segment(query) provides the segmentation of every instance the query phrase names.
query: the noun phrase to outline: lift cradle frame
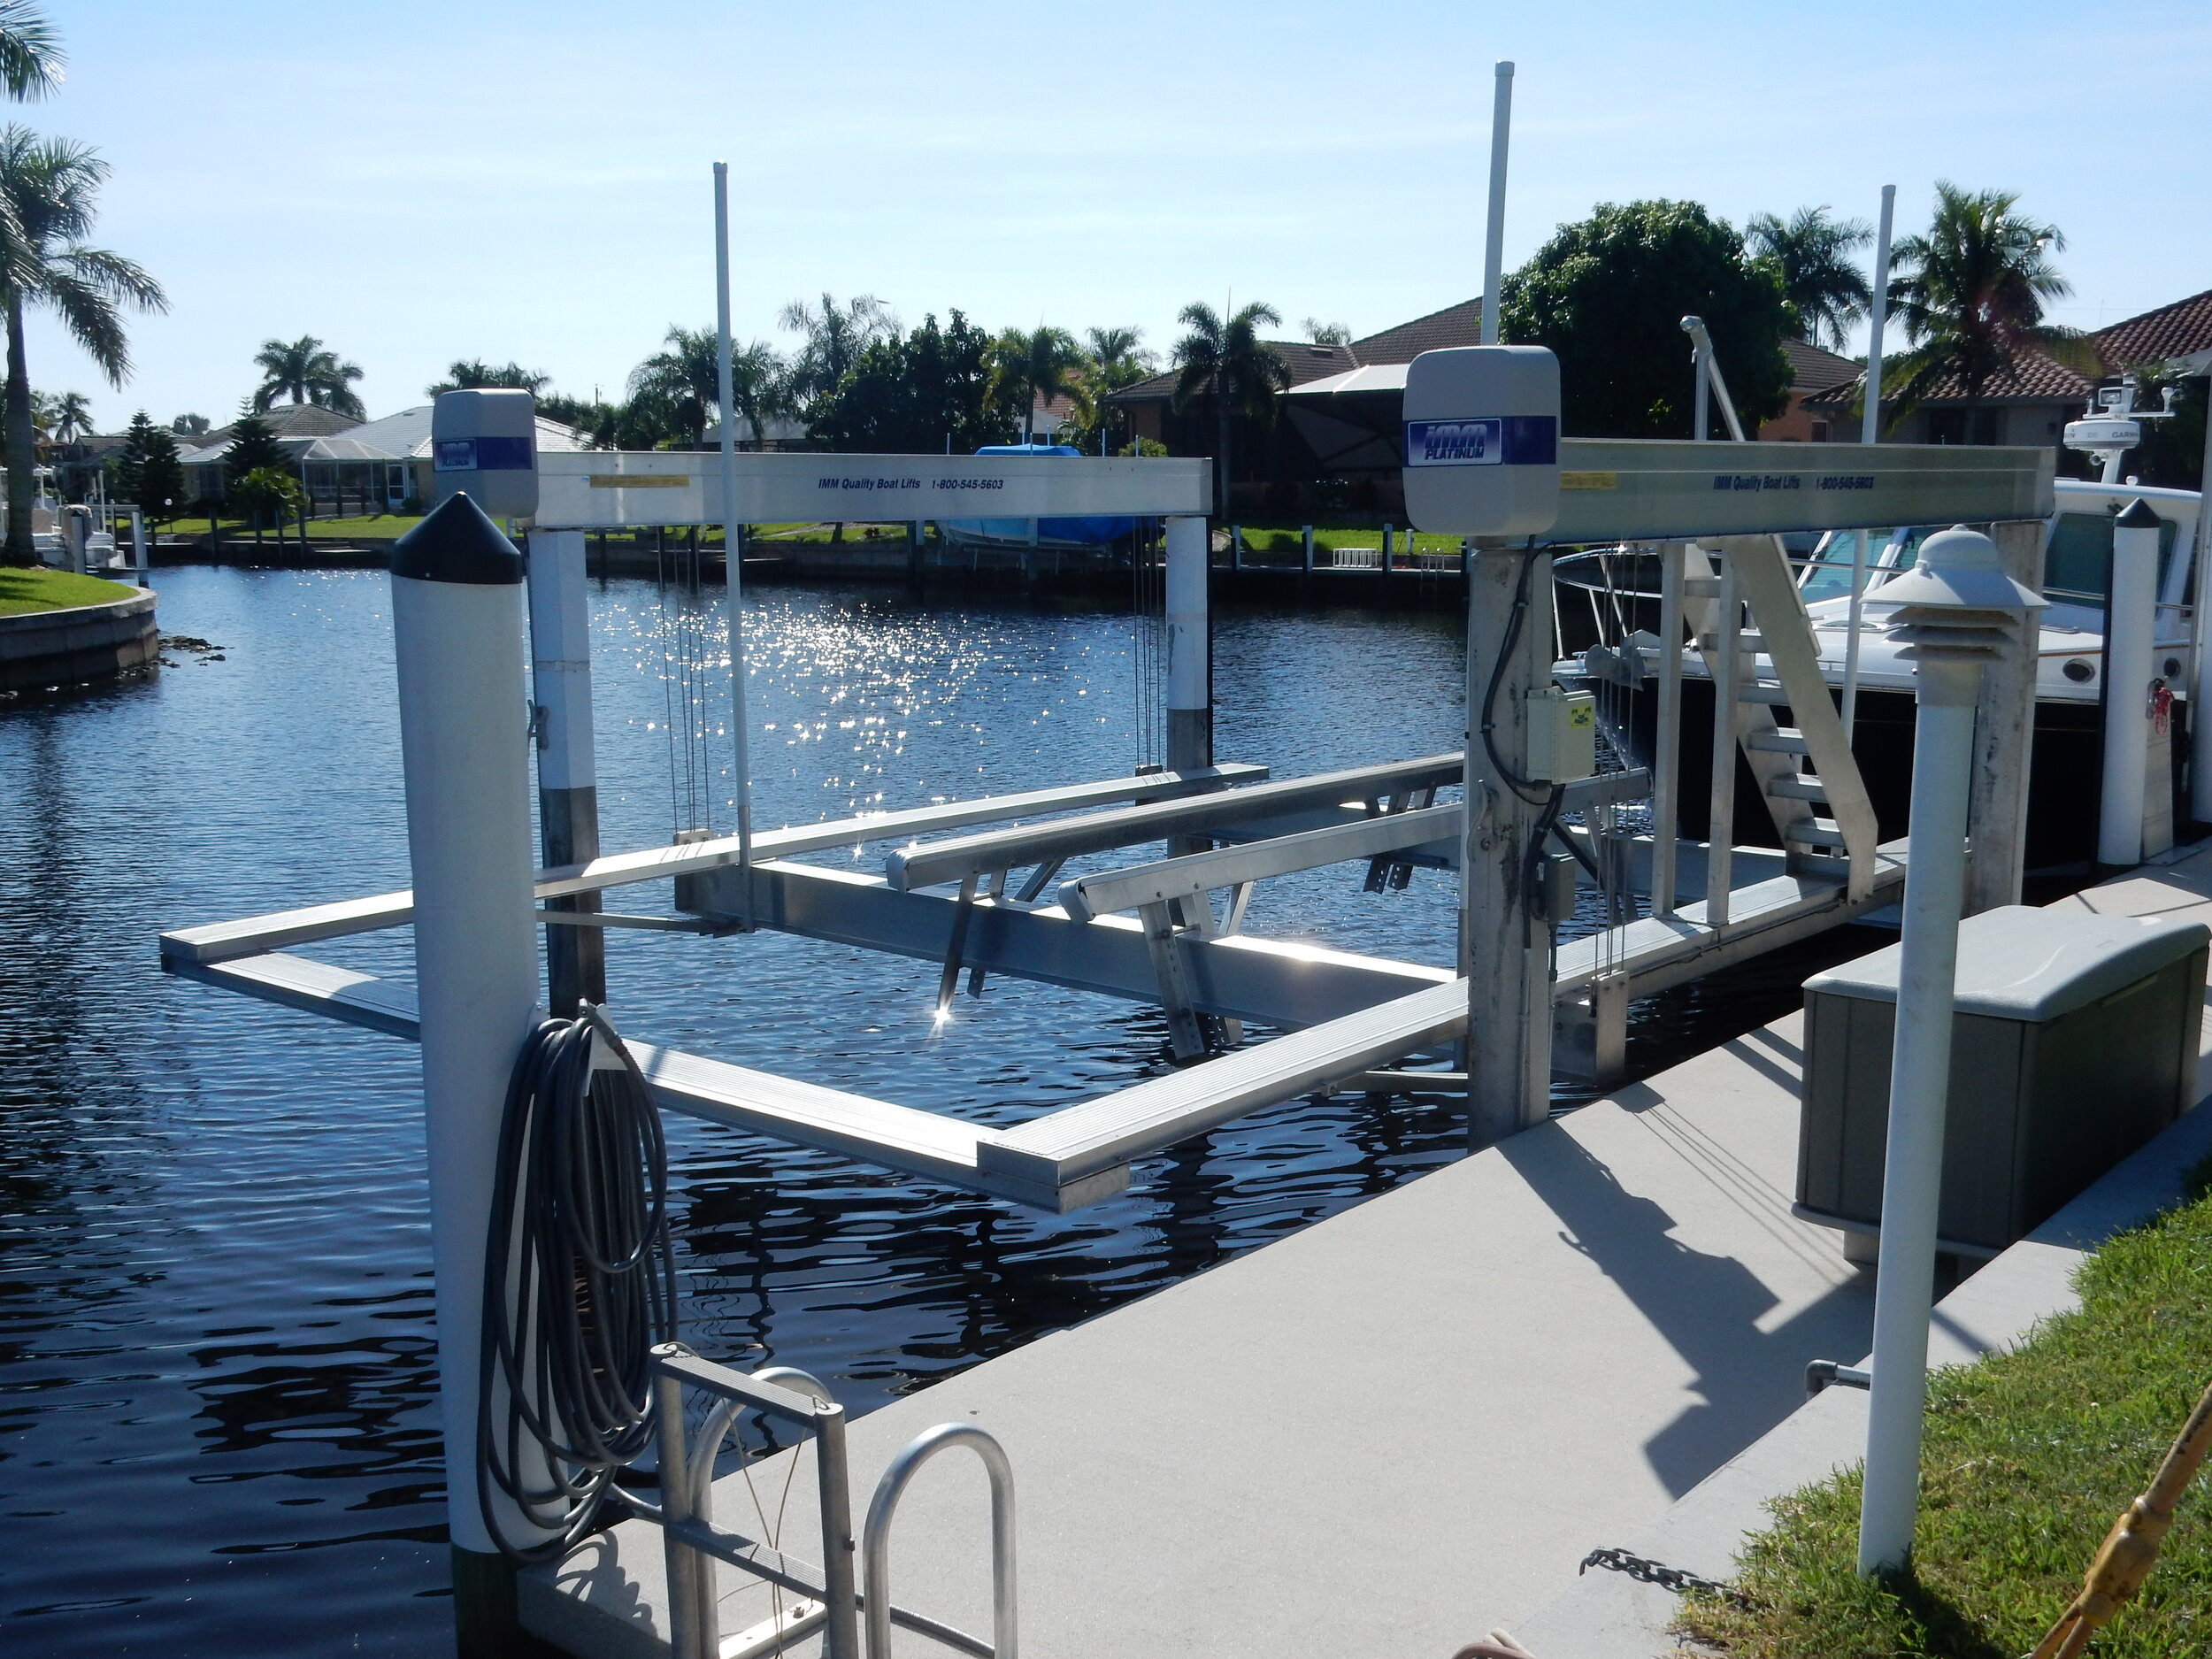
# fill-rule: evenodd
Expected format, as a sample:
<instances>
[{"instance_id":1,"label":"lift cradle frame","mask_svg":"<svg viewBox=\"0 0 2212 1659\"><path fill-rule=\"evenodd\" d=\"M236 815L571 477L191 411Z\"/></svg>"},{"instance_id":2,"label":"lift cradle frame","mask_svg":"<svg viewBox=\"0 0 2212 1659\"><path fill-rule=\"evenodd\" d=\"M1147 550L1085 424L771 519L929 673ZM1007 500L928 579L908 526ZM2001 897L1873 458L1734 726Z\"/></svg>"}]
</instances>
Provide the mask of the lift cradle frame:
<instances>
[{"instance_id":1,"label":"lift cradle frame","mask_svg":"<svg viewBox=\"0 0 2212 1659\"><path fill-rule=\"evenodd\" d=\"M1262 1023L1286 1032L1002 1130L633 1040L629 1046L664 1108L1048 1211L1067 1212L1124 1190L1133 1162L1250 1111L1367 1074L1468 1037L1471 980L1449 970L1242 933L1243 902L1256 881L1341 862L1458 865L1467 824L1462 804L1432 804L1437 789L1463 781L1463 756L1455 752L1287 780L1250 764L1199 766L858 817L613 855L538 872L534 895L544 902L675 878L680 917L539 909L540 924L720 932L741 912L762 927L941 963L948 990L960 972L1001 973L1163 1006L1186 1054L1207 1021ZM1563 441L1562 518L1548 542L1627 539L1703 543L1722 557L1718 582L1689 574L1689 618L1709 659L1767 657L1789 679L1814 661L1803 617L1748 538L1786 530L2042 518L2048 511L2052 460L2046 451L1836 445L1835 468L1817 446ZM1786 850L1701 849L1714 878L1703 904L1659 894L1652 915L1556 949L1551 989L1555 1004L1604 994L1612 1008L1895 902L1903 885L1902 844L1876 846L1855 766L1824 729L1816 745L1824 798L1787 783L1770 790ZM737 521L848 517L1019 516L1113 513L1197 518L1206 510L1208 463L949 457L745 456L739 477ZM299 955L299 946L408 925L412 895L400 891L161 934L168 972L403 1039L419 1035L412 987ZM544 455L540 529L724 521L718 480L703 456ZM1630 772L1568 785L1569 812L1650 794L1654 780ZM1168 856L1051 884L1068 859L1164 841ZM1721 615L1736 556L1747 568L1759 636L1739 639ZM803 855L893 843L881 874L803 864ZM1734 734L1747 753L1778 753L1773 721L1739 718ZM1678 844L1652 845L1654 870L1671 888ZM1807 802L1852 802L1824 831ZM1210 895L1225 890L1227 920L1216 917Z\"/></svg>"}]
</instances>

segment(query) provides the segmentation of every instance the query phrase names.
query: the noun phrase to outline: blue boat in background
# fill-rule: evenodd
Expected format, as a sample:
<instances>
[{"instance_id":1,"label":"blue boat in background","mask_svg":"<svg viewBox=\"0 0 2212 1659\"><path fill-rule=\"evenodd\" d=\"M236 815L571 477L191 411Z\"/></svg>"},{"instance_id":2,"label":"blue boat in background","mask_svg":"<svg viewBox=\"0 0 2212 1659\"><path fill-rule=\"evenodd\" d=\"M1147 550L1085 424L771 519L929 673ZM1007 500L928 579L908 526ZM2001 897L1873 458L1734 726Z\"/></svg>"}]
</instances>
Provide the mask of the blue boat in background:
<instances>
[{"instance_id":1,"label":"blue boat in background","mask_svg":"<svg viewBox=\"0 0 2212 1659\"><path fill-rule=\"evenodd\" d=\"M955 544L983 547L1084 549L1101 548L1136 528L1137 519L1127 517L1081 517L1078 518L1003 518L940 521L940 534ZM978 456L1084 457L1081 451L1066 444L1031 443L984 446L974 451Z\"/></svg>"}]
</instances>

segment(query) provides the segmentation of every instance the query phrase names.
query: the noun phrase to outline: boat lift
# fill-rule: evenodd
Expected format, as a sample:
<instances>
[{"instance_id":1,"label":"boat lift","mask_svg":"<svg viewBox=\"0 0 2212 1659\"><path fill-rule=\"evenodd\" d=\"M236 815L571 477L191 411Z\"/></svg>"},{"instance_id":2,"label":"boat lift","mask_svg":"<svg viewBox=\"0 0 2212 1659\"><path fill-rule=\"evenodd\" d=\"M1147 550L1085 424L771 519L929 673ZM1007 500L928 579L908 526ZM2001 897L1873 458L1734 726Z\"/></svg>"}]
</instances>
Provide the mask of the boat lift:
<instances>
[{"instance_id":1,"label":"boat lift","mask_svg":"<svg viewBox=\"0 0 2212 1659\"><path fill-rule=\"evenodd\" d=\"M664 1108L1055 1212L1094 1202L1126 1187L1131 1163L1258 1109L1463 1043L1479 1056L1516 1036L1494 1024L1498 984L1531 972L1479 916L1461 962L1448 968L1268 939L1242 931L1245 900L1256 881L1336 864L1462 864L1467 811L1434 794L1466 780L1461 752L1382 762L1313 778L1273 779L1261 764L1213 762L1205 648L1207 462L969 457L749 455L735 457L733 501L706 455L601 453L540 456L541 503L528 531L532 614L580 613L584 532L625 526L974 512L1024 518L1111 514L1167 519L1169 770L576 859L536 872L535 921L555 940L611 927L727 934L749 911L754 926L939 963L945 997L963 971L1030 979L1163 1007L1185 1067L1002 1130L641 1042L632 1047ZM1878 846L1774 532L2040 518L2050 511L2051 457L2040 450L1563 440L1559 520L1546 535L1479 551L1471 588L1471 677L1489 680L1502 615L1491 571L1539 560L1531 619L1509 673L1515 696L1548 688L1548 545L1631 540L1673 541L1680 559L1678 611L1717 673L1736 684L1719 791L1740 748L1763 780L1785 851L1646 839L1637 854L1655 881L1647 913L1555 949L1517 884L1492 885L1515 937L1542 935L1537 995L1596 1018L1599 1051L1617 1056L1628 1002L1894 902L1903 877L1901 849ZM406 1038L419 1031L412 988L314 960L297 948L411 922L412 895L403 891L162 934L167 970L280 1004ZM540 641L539 757L559 757L563 788L589 787L588 672ZM1662 825L1671 816L1672 776L1662 770L1575 779L1563 791L1565 814L1655 795ZM1542 1118L1550 1066L1538 1064L1510 1098L1475 1108L1478 1142ZM580 909L615 890L676 879L676 915ZM1057 883L1066 860L1164 843L1171 853ZM879 873L805 864L808 853L887 846ZM1731 672L1755 653L1776 665L1779 691ZM1549 1021L1524 1020L1522 1036L1548 1057ZM1478 837L1496 826L1478 776ZM1267 1041L1239 1041L1247 1024L1286 1032ZM1698 891L1680 892L1676 872L1702 870Z\"/></svg>"}]
</instances>

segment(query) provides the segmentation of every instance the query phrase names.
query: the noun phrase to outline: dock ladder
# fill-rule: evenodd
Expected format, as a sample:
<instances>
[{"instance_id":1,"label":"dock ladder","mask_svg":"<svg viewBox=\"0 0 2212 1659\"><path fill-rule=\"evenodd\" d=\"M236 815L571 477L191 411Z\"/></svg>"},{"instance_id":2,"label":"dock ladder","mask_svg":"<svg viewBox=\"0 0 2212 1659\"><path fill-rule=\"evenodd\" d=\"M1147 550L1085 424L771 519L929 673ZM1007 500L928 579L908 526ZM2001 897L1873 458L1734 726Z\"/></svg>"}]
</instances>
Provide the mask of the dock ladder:
<instances>
[{"instance_id":1,"label":"dock ladder","mask_svg":"<svg viewBox=\"0 0 2212 1659\"><path fill-rule=\"evenodd\" d=\"M890 1659L889 1628L895 1624L977 1659L1018 1659L1012 1475L1004 1450L988 1432L971 1423L949 1423L924 1432L893 1457L876 1492L857 1548L852 1533L843 1409L817 1379L791 1367L769 1367L750 1375L701 1359L678 1342L653 1349L655 1409L663 1488L658 1507L628 1494L633 1509L664 1529L671 1659L754 1659L819 1632L825 1659L863 1659L861 1618L865 1616L865 1659ZM888 1588L888 1532L896 1505L915 1472L935 1454L956 1445L972 1447L985 1464L992 1492L994 1633L991 1642L891 1601ZM720 1443L747 1409L799 1429L814 1440L822 1555L819 1568L714 1525L712 1469ZM764 1624L724 1640L713 1563L720 1560L799 1597ZM687 1388L716 1401L694 1445L683 1420ZM855 1583L855 1554L861 1558L865 1586Z\"/></svg>"}]
</instances>

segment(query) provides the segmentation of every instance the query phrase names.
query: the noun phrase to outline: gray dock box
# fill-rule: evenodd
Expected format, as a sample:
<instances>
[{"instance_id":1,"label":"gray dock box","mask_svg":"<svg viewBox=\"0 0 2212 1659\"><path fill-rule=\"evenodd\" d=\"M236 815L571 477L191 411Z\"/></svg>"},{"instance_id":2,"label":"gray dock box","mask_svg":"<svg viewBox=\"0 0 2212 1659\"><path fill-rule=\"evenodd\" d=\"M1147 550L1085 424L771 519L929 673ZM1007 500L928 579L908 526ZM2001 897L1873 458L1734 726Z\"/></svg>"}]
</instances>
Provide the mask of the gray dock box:
<instances>
[{"instance_id":1,"label":"gray dock box","mask_svg":"<svg viewBox=\"0 0 2212 1659\"><path fill-rule=\"evenodd\" d=\"M2208 930L2201 924L2013 906L1987 911L1961 923L1939 1234L1946 1245L1983 1255L2008 1248L2194 1103ZM1901 947L1893 945L1806 980L1805 1062L1796 1211L1806 1218L1855 1231L1878 1232Z\"/></svg>"}]
</instances>

